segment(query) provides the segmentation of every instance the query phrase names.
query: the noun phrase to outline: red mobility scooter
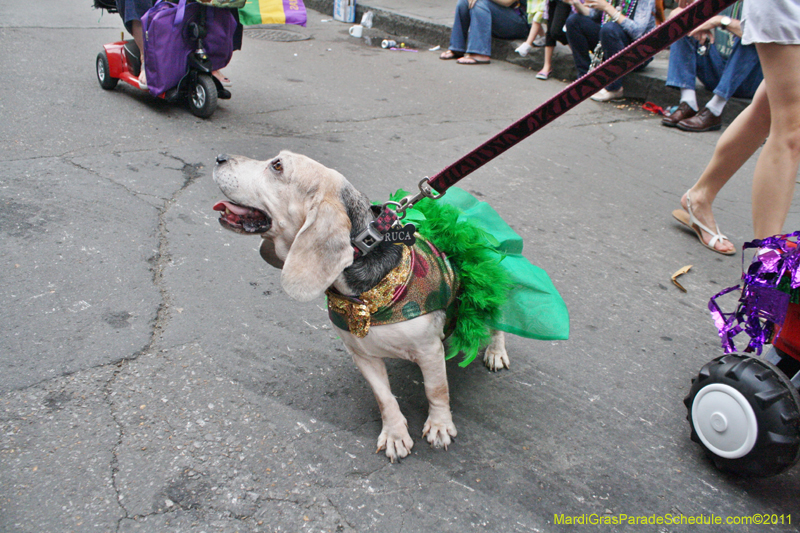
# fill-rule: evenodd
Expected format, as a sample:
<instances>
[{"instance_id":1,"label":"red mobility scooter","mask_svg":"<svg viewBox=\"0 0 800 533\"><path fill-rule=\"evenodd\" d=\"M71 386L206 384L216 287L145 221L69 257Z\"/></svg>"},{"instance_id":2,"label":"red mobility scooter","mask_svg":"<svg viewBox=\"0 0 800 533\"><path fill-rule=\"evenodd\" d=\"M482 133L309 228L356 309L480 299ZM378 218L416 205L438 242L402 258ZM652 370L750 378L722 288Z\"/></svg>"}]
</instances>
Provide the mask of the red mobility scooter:
<instances>
[{"instance_id":1,"label":"red mobility scooter","mask_svg":"<svg viewBox=\"0 0 800 533\"><path fill-rule=\"evenodd\" d=\"M142 66L141 52L133 39L106 44L96 58L96 72L99 85L106 90L114 90L120 80L137 89L171 102L186 102L193 115L202 118L208 118L215 112L219 99L231 99L231 94L211 72L226 65L232 51L232 43L230 52L220 65L219 53L214 57L206 51L205 40L208 34L208 10L212 8L197 4L192 11L191 15L187 12L185 23L180 27L184 42L192 43L191 49L187 54L186 63L179 74L177 84L164 89L142 88L139 82L139 76ZM95 0L94 7L104 9L111 13L117 13L115 0ZM219 10L232 17L227 10ZM222 57L227 54L223 50ZM229 26L231 20L226 20Z\"/></svg>"},{"instance_id":2,"label":"red mobility scooter","mask_svg":"<svg viewBox=\"0 0 800 533\"><path fill-rule=\"evenodd\" d=\"M726 289L712 298L708 305L719 332L725 354L706 364L692 381L692 387L684 401L692 429L691 438L698 443L720 469L751 477L768 477L788 470L800 460L800 307L800 249L797 242L800 231L790 235L773 237L745 244L743 249L754 248L758 250L750 265L742 275L743 284ZM716 303L718 296L741 289L738 308L733 313L724 313ZM751 338L743 353L737 353L732 339L742 331Z\"/></svg>"}]
</instances>

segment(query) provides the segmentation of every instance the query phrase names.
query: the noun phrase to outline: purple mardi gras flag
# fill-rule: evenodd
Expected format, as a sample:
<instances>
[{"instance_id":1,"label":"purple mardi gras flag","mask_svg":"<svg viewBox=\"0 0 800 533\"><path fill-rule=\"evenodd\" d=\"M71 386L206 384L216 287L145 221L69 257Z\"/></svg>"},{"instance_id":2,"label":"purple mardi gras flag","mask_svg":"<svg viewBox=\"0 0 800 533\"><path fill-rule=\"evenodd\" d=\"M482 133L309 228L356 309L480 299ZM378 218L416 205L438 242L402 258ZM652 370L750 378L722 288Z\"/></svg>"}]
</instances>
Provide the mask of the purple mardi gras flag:
<instances>
[{"instance_id":1,"label":"purple mardi gras flag","mask_svg":"<svg viewBox=\"0 0 800 533\"><path fill-rule=\"evenodd\" d=\"M302 0L247 0L246 4L244 8L239 9L239 16L240 22L244 25L273 24L294 24L305 26L307 19L306 9Z\"/></svg>"}]
</instances>

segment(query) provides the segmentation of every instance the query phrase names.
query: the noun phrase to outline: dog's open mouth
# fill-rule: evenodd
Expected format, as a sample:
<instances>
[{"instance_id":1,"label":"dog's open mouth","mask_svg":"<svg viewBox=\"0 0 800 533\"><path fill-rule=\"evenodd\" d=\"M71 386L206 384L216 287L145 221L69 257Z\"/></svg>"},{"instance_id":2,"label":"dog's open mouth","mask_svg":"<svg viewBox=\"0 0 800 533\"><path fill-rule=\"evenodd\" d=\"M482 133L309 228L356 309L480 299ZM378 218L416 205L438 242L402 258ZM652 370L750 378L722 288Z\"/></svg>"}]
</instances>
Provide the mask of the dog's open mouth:
<instances>
[{"instance_id":1,"label":"dog's open mouth","mask_svg":"<svg viewBox=\"0 0 800 533\"><path fill-rule=\"evenodd\" d=\"M214 205L213 210L221 212L219 220L221 225L226 228L240 233L259 234L267 232L271 227L272 221L268 214L259 210L243 206L227 201L221 201Z\"/></svg>"}]
</instances>

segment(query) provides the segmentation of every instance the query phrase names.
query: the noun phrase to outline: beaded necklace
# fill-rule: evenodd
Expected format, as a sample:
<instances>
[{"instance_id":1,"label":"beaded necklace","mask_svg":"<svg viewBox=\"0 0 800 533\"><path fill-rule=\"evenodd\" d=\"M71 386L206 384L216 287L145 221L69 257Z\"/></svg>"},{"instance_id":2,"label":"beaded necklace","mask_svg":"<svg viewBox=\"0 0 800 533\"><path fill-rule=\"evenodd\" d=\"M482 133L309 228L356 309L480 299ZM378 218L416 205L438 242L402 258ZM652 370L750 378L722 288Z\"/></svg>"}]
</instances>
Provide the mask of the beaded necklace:
<instances>
[{"instance_id":1,"label":"beaded necklace","mask_svg":"<svg viewBox=\"0 0 800 533\"><path fill-rule=\"evenodd\" d=\"M621 14L628 18L630 18L635 10L638 2L638 0L620 0L615 7L621 12ZM602 25L610 20L609 15L603 11L602 21Z\"/></svg>"}]
</instances>

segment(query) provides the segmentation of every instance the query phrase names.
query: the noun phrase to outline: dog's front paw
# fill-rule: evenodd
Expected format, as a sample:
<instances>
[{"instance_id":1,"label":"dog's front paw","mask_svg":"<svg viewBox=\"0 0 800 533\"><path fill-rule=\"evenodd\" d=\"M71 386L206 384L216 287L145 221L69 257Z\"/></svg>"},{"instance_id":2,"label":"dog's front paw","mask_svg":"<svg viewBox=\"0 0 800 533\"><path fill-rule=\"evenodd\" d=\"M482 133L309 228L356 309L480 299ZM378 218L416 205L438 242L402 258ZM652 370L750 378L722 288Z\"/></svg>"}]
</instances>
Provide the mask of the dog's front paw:
<instances>
[{"instance_id":1,"label":"dog's front paw","mask_svg":"<svg viewBox=\"0 0 800 533\"><path fill-rule=\"evenodd\" d=\"M385 449L385 453L392 463L408 456L413 446L413 441L405 427L399 428L394 428L390 429L384 426L377 442L377 453Z\"/></svg>"},{"instance_id":2,"label":"dog's front paw","mask_svg":"<svg viewBox=\"0 0 800 533\"><path fill-rule=\"evenodd\" d=\"M452 442L451 438L455 438L457 434L456 428L451 419L446 420L448 421L433 422L429 416L423 428L423 437L427 437L428 442L435 448L442 448L446 449Z\"/></svg>"}]
</instances>

